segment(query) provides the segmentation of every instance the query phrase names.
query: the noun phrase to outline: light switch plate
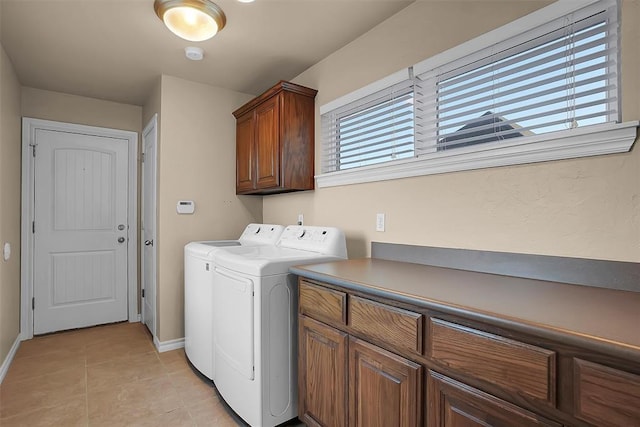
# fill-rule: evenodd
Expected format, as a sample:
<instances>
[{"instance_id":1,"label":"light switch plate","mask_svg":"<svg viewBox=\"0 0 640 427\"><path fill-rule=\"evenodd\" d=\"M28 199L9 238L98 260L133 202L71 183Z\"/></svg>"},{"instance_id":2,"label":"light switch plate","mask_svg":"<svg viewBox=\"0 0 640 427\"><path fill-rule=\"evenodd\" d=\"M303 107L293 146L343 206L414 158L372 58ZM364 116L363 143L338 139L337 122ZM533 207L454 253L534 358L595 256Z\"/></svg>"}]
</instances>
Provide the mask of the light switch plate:
<instances>
[{"instance_id":1,"label":"light switch plate","mask_svg":"<svg viewBox=\"0 0 640 427\"><path fill-rule=\"evenodd\" d=\"M377 213L376 218L376 231L380 232L384 232L385 230L385 214L383 213Z\"/></svg>"}]
</instances>

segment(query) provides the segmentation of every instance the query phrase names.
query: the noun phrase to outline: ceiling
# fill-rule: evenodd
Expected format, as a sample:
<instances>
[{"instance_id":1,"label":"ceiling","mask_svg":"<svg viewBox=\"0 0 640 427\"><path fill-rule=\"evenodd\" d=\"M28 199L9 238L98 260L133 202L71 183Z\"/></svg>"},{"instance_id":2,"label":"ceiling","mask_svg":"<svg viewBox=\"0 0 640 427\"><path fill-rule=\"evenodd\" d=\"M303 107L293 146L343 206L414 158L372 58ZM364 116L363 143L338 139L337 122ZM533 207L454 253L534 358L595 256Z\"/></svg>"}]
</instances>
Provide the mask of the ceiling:
<instances>
[{"instance_id":1,"label":"ceiling","mask_svg":"<svg viewBox=\"0 0 640 427\"><path fill-rule=\"evenodd\" d=\"M2 44L12 62L22 85L37 88L143 106L159 75L164 74L256 95L281 80L289 80L328 55L342 47L411 3L406 0L257 0L253 3L241 3L235 0L216 0L227 16L227 26L217 35L208 41L196 43L183 40L170 33L154 13L152 0L0 0L0 35ZM198 62L187 60L184 54L185 46L201 46L205 52L205 60Z\"/></svg>"}]
</instances>

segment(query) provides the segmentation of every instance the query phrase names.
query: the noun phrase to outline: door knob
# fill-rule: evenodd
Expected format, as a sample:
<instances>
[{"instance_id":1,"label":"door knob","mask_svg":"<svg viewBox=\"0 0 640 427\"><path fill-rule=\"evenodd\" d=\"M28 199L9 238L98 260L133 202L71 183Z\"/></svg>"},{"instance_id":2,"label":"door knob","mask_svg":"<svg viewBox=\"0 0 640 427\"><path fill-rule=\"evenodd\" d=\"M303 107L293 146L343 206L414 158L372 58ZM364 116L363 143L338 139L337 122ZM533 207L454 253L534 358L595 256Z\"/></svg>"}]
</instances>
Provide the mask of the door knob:
<instances>
[{"instance_id":1,"label":"door knob","mask_svg":"<svg viewBox=\"0 0 640 427\"><path fill-rule=\"evenodd\" d=\"M120 243L122 243L126 240L125 239L124 237L120 237L116 240Z\"/></svg>"},{"instance_id":2,"label":"door knob","mask_svg":"<svg viewBox=\"0 0 640 427\"><path fill-rule=\"evenodd\" d=\"M145 240L144 244L146 245L144 246L153 246L153 240Z\"/></svg>"}]
</instances>

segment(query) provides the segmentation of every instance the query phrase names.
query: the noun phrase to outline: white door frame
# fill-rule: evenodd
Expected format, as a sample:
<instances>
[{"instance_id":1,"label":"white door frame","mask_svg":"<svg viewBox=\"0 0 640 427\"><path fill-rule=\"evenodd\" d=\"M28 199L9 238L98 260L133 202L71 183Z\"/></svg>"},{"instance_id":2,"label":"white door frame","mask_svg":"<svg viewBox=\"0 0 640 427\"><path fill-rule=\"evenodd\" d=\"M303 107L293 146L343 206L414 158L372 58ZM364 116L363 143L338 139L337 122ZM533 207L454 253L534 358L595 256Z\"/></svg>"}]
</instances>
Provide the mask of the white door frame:
<instances>
[{"instance_id":1,"label":"white door frame","mask_svg":"<svg viewBox=\"0 0 640 427\"><path fill-rule=\"evenodd\" d=\"M155 205L151 207L144 206L144 193L148 190L144 188L144 176L141 180L142 190L141 188L142 221L144 221L144 213L146 209L152 208L151 214L153 218L153 230L154 242L152 248L151 260L153 264L152 271L152 281L154 288L152 294L155 300L151 302L154 312L153 331L150 331L155 341L157 340L157 288L157 226L157 173L158 125L158 115L156 112L142 131L142 149L145 161L146 159L145 147L146 135L150 132L155 132L155 148L153 151L154 158L153 159L154 170L152 172L152 178L155 183L154 188L155 194L154 199ZM141 233L141 282L141 287L144 287L145 283L144 268L145 264L144 233ZM145 301L141 300L141 305L142 321L146 323ZM142 165L144 175L144 168L149 166ZM145 223L142 227L146 227Z\"/></svg>"},{"instance_id":2,"label":"white door frame","mask_svg":"<svg viewBox=\"0 0 640 427\"><path fill-rule=\"evenodd\" d=\"M33 338L33 312L32 308L33 286L34 238L32 231L32 222L34 218L34 158L32 150L32 145L35 139L35 134L37 129L85 134L104 137L113 137L127 140L129 153L128 178L128 249L128 318L130 322L139 322L138 313L137 260L138 246L137 231L138 227L137 212L137 170L138 136L135 132L67 123L23 117L22 122L22 171L21 204L21 313L20 318L21 340Z\"/></svg>"}]
</instances>

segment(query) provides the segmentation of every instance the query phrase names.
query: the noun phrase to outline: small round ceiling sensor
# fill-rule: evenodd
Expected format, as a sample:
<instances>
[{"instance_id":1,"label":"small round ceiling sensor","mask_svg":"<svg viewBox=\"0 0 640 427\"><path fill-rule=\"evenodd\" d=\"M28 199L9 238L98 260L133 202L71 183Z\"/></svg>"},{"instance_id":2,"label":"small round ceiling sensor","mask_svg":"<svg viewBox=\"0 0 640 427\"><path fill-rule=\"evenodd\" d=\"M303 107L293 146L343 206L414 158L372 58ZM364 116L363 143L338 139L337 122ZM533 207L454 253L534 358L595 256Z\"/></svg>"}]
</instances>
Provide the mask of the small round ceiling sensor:
<instances>
[{"instance_id":1,"label":"small round ceiling sensor","mask_svg":"<svg viewBox=\"0 0 640 427\"><path fill-rule=\"evenodd\" d=\"M187 58L194 61L198 61L203 59L204 53L203 49L199 47L186 47L185 50L185 54Z\"/></svg>"}]
</instances>

